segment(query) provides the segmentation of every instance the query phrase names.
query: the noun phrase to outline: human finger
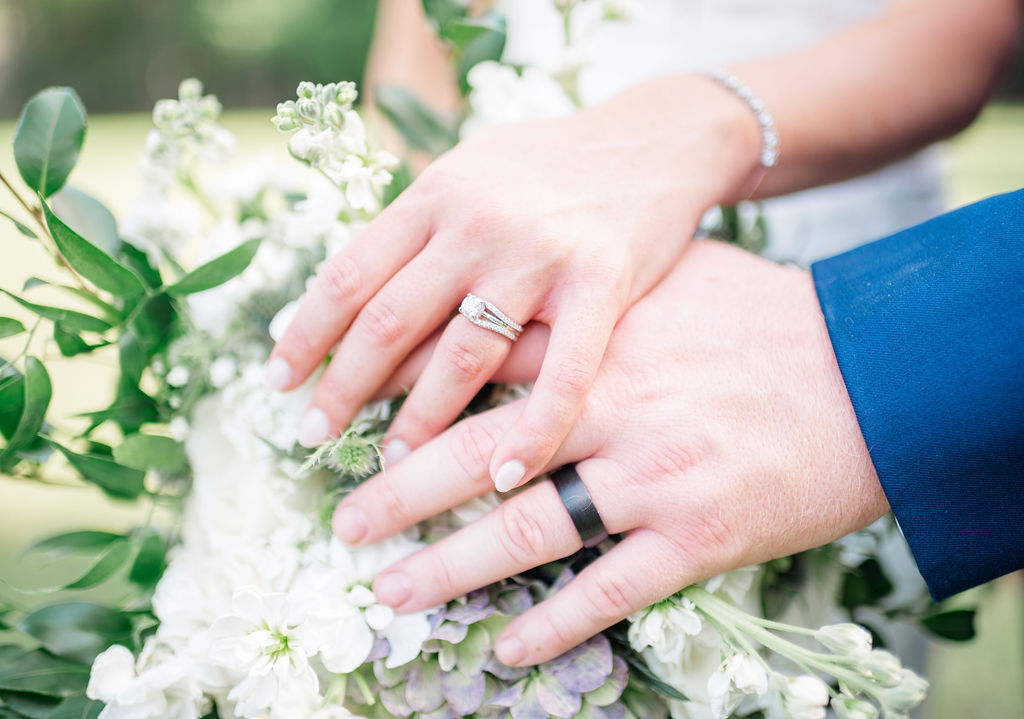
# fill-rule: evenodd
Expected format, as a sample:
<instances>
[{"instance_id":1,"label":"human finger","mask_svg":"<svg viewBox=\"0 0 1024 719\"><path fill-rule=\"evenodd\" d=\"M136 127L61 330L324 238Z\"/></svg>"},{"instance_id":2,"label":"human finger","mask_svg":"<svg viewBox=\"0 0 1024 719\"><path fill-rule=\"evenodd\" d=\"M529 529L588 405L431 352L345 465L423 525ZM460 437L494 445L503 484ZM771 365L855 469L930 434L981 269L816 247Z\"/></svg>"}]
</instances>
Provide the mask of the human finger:
<instances>
[{"instance_id":1,"label":"human finger","mask_svg":"<svg viewBox=\"0 0 1024 719\"><path fill-rule=\"evenodd\" d=\"M524 329L518 340L513 344L507 357L491 378L492 383L522 383L531 382L536 379L547 347L550 331L548 325L538 322L530 322ZM412 351L373 398L380 399L396 396L407 392L413 387L425 368L440 339L442 331L437 331Z\"/></svg>"},{"instance_id":2,"label":"human finger","mask_svg":"<svg viewBox=\"0 0 1024 719\"><path fill-rule=\"evenodd\" d=\"M666 560L674 555L674 548L669 540L652 530L640 528L633 531L617 545L584 569L561 590L515 619L502 632L495 645L496 657L508 666L534 665L553 659L620 621L701 578L697 574Z\"/></svg>"},{"instance_id":3,"label":"human finger","mask_svg":"<svg viewBox=\"0 0 1024 719\"><path fill-rule=\"evenodd\" d=\"M416 255L426 243L430 232L431 218L424 206L413 197L403 194L356 236L348 246L326 262L299 306L299 310L272 352L267 366L266 383L270 389L282 391L292 389L302 383L328 354L361 308L382 286Z\"/></svg>"},{"instance_id":4,"label":"human finger","mask_svg":"<svg viewBox=\"0 0 1024 719\"><path fill-rule=\"evenodd\" d=\"M582 547L582 541L552 482L540 482L507 499L485 516L443 539L396 563L378 575L373 588L379 600L401 612L414 611L437 605L486 585L570 555ZM617 533L632 529L636 514L629 509L630 499L606 491L591 493L608 532ZM578 465L585 473L586 461Z\"/></svg>"},{"instance_id":5,"label":"human finger","mask_svg":"<svg viewBox=\"0 0 1024 719\"><path fill-rule=\"evenodd\" d=\"M477 325L460 313L449 322L427 364L391 425L385 438L386 457L393 463L442 431L453 422L504 362L516 340ZM481 296L509 298L507 303L503 301L504 309L512 318L532 315L535 309L523 292L507 285L488 288Z\"/></svg>"},{"instance_id":6,"label":"human finger","mask_svg":"<svg viewBox=\"0 0 1024 719\"><path fill-rule=\"evenodd\" d=\"M383 288L365 303L334 352L332 359L314 390L313 396L300 425L299 442L306 447L316 446L340 431L392 373L406 355L445 320L462 295L455 277L460 269L427 249L402 268Z\"/></svg>"},{"instance_id":7,"label":"human finger","mask_svg":"<svg viewBox=\"0 0 1024 719\"><path fill-rule=\"evenodd\" d=\"M614 301L608 295L600 299L601 289L595 293L577 293L563 300L557 307L558 317L553 326L547 352L537 380L521 416L495 449L490 465L491 474L496 489L503 492L519 486L538 474L550 460L582 411L584 400L597 374L601 360L618 316Z\"/></svg>"}]
</instances>

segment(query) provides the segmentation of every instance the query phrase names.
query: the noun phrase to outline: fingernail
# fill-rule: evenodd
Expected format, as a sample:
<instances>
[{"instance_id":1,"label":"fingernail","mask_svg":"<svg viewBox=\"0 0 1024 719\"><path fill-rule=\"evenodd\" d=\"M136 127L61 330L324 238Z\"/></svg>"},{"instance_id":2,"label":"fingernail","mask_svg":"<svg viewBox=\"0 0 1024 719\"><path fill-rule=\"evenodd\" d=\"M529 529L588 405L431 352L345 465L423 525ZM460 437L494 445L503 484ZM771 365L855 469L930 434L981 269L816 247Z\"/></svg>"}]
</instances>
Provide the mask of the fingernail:
<instances>
[{"instance_id":1,"label":"fingernail","mask_svg":"<svg viewBox=\"0 0 1024 719\"><path fill-rule=\"evenodd\" d=\"M526 469L524 464L517 460L506 461L499 469L494 479L495 489L500 492L506 492L517 486L519 482L523 479Z\"/></svg>"},{"instance_id":2,"label":"fingernail","mask_svg":"<svg viewBox=\"0 0 1024 719\"><path fill-rule=\"evenodd\" d=\"M366 518L362 510L353 506L341 507L335 512L333 524L334 532L339 539L346 543L351 544L358 542L367 532Z\"/></svg>"},{"instance_id":3,"label":"fingernail","mask_svg":"<svg viewBox=\"0 0 1024 719\"><path fill-rule=\"evenodd\" d=\"M264 379L265 387L270 390L277 391L281 391L291 383L293 374L292 370L287 361L279 357L270 361L265 370Z\"/></svg>"},{"instance_id":4,"label":"fingernail","mask_svg":"<svg viewBox=\"0 0 1024 719\"><path fill-rule=\"evenodd\" d=\"M508 666L516 666L526 658L526 648L523 642L517 636L511 636L501 639L497 644L495 650L498 659L504 664Z\"/></svg>"},{"instance_id":5,"label":"fingernail","mask_svg":"<svg viewBox=\"0 0 1024 719\"><path fill-rule=\"evenodd\" d=\"M311 408L306 412L301 421L299 429L298 440L301 445L308 448L316 447L327 439L329 434L329 421L325 413L317 408Z\"/></svg>"},{"instance_id":6,"label":"fingernail","mask_svg":"<svg viewBox=\"0 0 1024 719\"><path fill-rule=\"evenodd\" d=\"M391 607L397 607L405 603L412 596L412 585L409 579L404 573L396 571L378 576L373 587L374 593L380 602Z\"/></svg>"},{"instance_id":7,"label":"fingernail","mask_svg":"<svg viewBox=\"0 0 1024 719\"><path fill-rule=\"evenodd\" d=\"M411 450L408 444L402 440L397 438L391 440L383 447L382 452L385 462L386 468L395 464L403 459L410 454Z\"/></svg>"}]
</instances>

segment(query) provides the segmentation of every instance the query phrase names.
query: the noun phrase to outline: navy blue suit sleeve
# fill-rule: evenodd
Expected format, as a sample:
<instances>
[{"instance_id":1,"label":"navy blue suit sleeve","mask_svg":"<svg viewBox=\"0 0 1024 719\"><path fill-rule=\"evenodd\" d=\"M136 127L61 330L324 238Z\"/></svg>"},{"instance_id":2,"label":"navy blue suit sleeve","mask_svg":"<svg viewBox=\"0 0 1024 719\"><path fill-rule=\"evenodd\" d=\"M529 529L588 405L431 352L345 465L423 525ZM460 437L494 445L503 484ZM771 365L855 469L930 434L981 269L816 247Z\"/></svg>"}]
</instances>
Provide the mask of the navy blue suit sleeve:
<instances>
[{"instance_id":1,"label":"navy blue suit sleeve","mask_svg":"<svg viewBox=\"0 0 1024 719\"><path fill-rule=\"evenodd\" d=\"M814 264L812 271L833 347L865 441L890 505L933 597L936 601L1024 566L1024 190L980 202L849 252Z\"/></svg>"}]
</instances>

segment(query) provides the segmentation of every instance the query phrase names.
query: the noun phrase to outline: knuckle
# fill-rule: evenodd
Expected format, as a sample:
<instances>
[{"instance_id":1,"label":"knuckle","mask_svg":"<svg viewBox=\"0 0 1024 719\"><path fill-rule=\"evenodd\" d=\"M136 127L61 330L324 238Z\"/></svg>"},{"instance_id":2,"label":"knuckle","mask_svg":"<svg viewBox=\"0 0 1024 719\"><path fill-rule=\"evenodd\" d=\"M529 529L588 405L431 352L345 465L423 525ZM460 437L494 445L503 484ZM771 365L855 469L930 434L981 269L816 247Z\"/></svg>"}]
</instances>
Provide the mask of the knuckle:
<instances>
[{"instance_id":1,"label":"knuckle","mask_svg":"<svg viewBox=\"0 0 1024 719\"><path fill-rule=\"evenodd\" d=\"M317 402L318 406L329 409L333 413L343 413L352 403L354 399L347 383L343 381L337 372L326 372L321 378L316 390L316 399L325 400Z\"/></svg>"},{"instance_id":2,"label":"knuckle","mask_svg":"<svg viewBox=\"0 0 1024 719\"><path fill-rule=\"evenodd\" d=\"M541 518L530 513L518 502L501 504L501 529L498 534L499 540L504 551L517 565L536 566L546 557L549 547L548 533Z\"/></svg>"},{"instance_id":3,"label":"knuckle","mask_svg":"<svg viewBox=\"0 0 1024 719\"><path fill-rule=\"evenodd\" d=\"M497 445L497 435L483 422L470 420L457 425L451 435L452 443L451 449L457 463L468 478L479 479L483 482L487 482L485 470Z\"/></svg>"},{"instance_id":4,"label":"knuckle","mask_svg":"<svg viewBox=\"0 0 1024 719\"><path fill-rule=\"evenodd\" d=\"M360 315L359 322L362 327L376 343L382 346L391 346L397 344L405 334L402 322L392 309L386 304L380 301L372 301L366 305Z\"/></svg>"},{"instance_id":5,"label":"knuckle","mask_svg":"<svg viewBox=\"0 0 1024 719\"><path fill-rule=\"evenodd\" d=\"M486 366L486 359L480 351L473 348L462 342L457 341L446 346L444 357L454 372L457 379L464 382L471 381L478 378L483 372Z\"/></svg>"},{"instance_id":6,"label":"knuckle","mask_svg":"<svg viewBox=\"0 0 1024 719\"><path fill-rule=\"evenodd\" d=\"M540 617L541 631L541 636L547 638L540 648L546 649L551 646L555 646L565 651L580 643L581 638L573 635L570 629L571 623L548 612L542 612Z\"/></svg>"},{"instance_id":7,"label":"knuckle","mask_svg":"<svg viewBox=\"0 0 1024 719\"><path fill-rule=\"evenodd\" d=\"M613 623L632 613L634 602L634 591L631 584L622 577L606 573L594 576L591 580L584 583L582 589L585 609L591 614L594 619L604 624Z\"/></svg>"},{"instance_id":8,"label":"knuckle","mask_svg":"<svg viewBox=\"0 0 1024 719\"><path fill-rule=\"evenodd\" d=\"M320 287L330 302L340 303L350 300L358 291L362 283L358 266L352 258L342 253L336 256L326 263L321 271L319 278Z\"/></svg>"},{"instance_id":9,"label":"knuckle","mask_svg":"<svg viewBox=\"0 0 1024 719\"><path fill-rule=\"evenodd\" d=\"M552 385L555 391L562 395L579 396L587 392L593 381L593 372L587 363L575 357L567 357L560 360L552 376Z\"/></svg>"},{"instance_id":10,"label":"knuckle","mask_svg":"<svg viewBox=\"0 0 1024 719\"><path fill-rule=\"evenodd\" d=\"M409 514L409 507L406 500L393 482L388 480L387 474L380 476L377 490L379 505L388 519L399 520L406 518Z\"/></svg>"},{"instance_id":11,"label":"knuckle","mask_svg":"<svg viewBox=\"0 0 1024 719\"><path fill-rule=\"evenodd\" d=\"M554 436L548 428L539 425L534 421L527 420L518 430L522 446L532 448L537 456L549 456L556 451L560 443L558 438Z\"/></svg>"}]
</instances>

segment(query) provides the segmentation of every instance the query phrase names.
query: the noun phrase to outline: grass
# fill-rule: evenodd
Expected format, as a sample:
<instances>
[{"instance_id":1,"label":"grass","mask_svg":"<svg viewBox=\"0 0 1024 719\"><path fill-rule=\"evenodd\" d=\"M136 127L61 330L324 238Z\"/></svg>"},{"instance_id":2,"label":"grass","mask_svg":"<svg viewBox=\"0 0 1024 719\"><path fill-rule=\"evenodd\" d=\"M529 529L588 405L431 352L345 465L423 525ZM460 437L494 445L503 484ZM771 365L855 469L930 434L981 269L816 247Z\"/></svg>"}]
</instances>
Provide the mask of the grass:
<instances>
[{"instance_id":1,"label":"grass","mask_svg":"<svg viewBox=\"0 0 1024 719\"><path fill-rule=\"evenodd\" d=\"M979 618L979 638L963 646L938 641L933 647L929 672L932 688L924 716L930 719L960 719L979 715L998 719L1022 716L1024 704L1024 584L1019 573L961 597L966 603L977 598L984 606ZM17 585L46 586L68 575L68 566L50 566L19 557L19 550L30 542L57 532L84 528L127 529L145 520L145 507L109 501L91 487L58 488L0 477L0 578ZM999 106L988 109L977 123L949 144L949 194L952 205L960 205L993 194L1024 186L1024 108ZM136 157L148 130L148 119L142 116L108 116L93 119L80 164L73 177L74 182L106 202L119 215L135 195ZM53 364L57 411L94 407L103 396L99 389L113 380L112 363L101 356L92 366ZM17 288L28 274L53 275L50 260L4 222L0 228L0 287ZM248 155L268 146L280 158L284 158L283 142L269 124L269 112L227 113L224 123L238 135L240 153ZM14 125L0 122L0 169L10 178L17 177L9 151ZM13 592L0 585L0 597L28 606L40 598ZM18 211L4 193L0 193L0 210ZM0 353L9 352L13 344L0 340ZM2 314L16 314L4 303Z\"/></svg>"}]
</instances>

